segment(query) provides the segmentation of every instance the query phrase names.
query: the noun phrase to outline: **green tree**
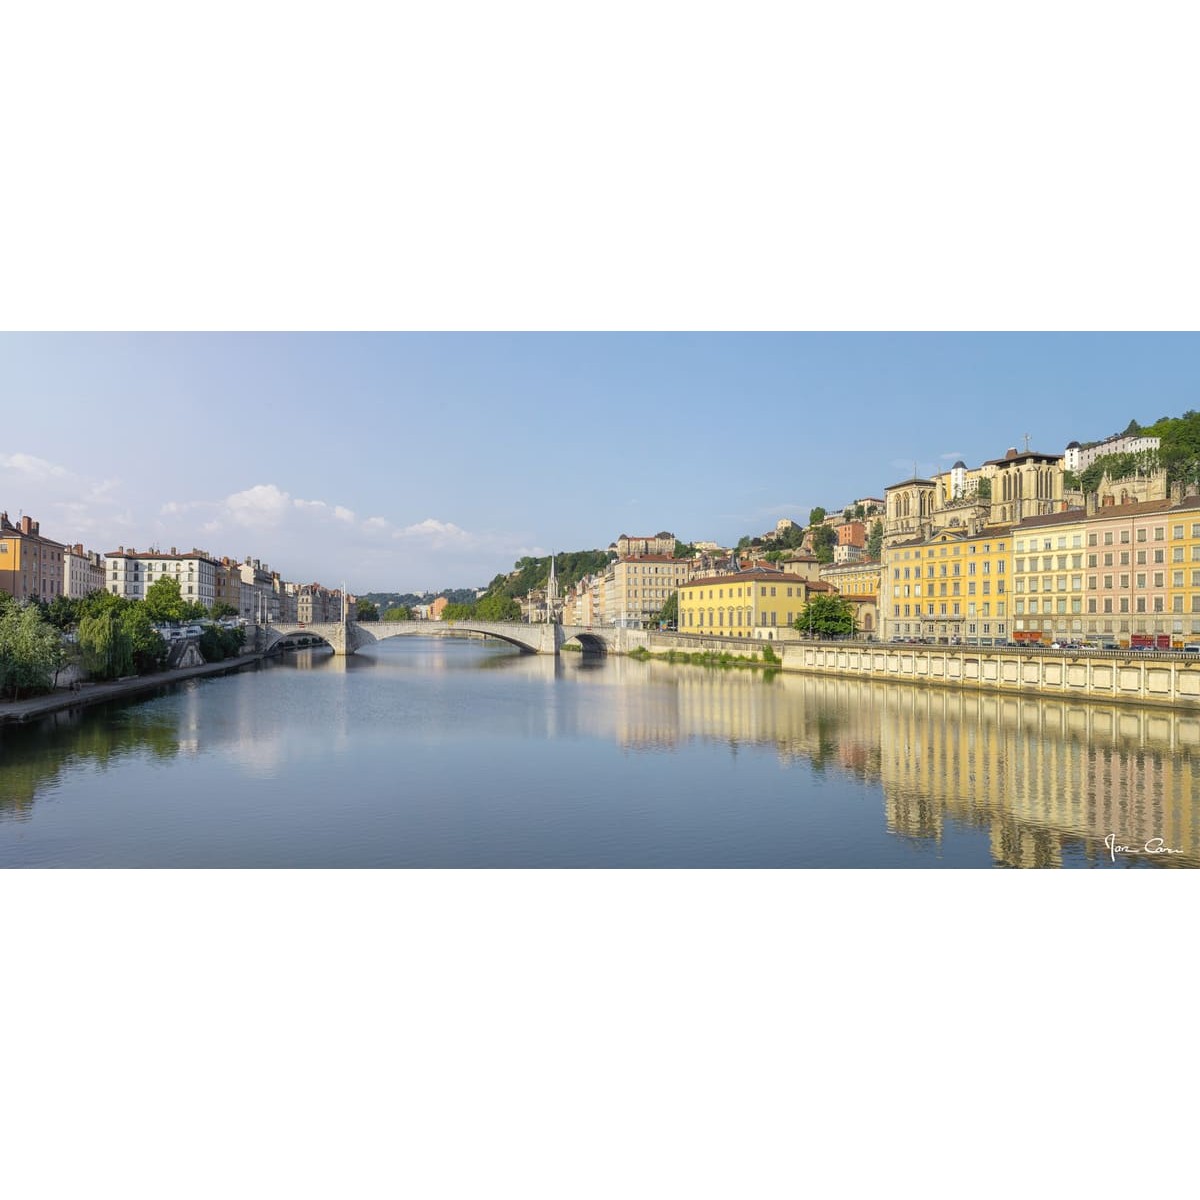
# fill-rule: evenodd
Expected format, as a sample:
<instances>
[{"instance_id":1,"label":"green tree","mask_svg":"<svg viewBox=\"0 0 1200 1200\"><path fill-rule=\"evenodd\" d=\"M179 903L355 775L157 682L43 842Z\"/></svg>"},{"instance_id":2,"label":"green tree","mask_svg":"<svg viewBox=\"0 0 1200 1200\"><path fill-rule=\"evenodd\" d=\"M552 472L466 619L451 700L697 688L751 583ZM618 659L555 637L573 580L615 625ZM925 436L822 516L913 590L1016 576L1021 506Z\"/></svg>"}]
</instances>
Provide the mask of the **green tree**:
<instances>
[{"instance_id":1,"label":"green tree","mask_svg":"<svg viewBox=\"0 0 1200 1200\"><path fill-rule=\"evenodd\" d=\"M143 603L152 622L172 622L184 620L186 608L178 579L164 574L147 587Z\"/></svg>"},{"instance_id":2,"label":"green tree","mask_svg":"<svg viewBox=\"0 0 1200 1200\"><path fill-rule=\"evenodd\" d=\"M796 630L821 637L852 636L857 630L854 605L842 596L835 594L813 594L794 623Z\"/></svg>"},{"instance_id":3,"label":"green tree","mask_svg":"<svg viewBox=\"0 0 1200 1200\"><path fill-rule=\"evenodd\" d=\"M382 620L387 621L409 621L413 619L412 609L407 606L394 606L387 609L383 614Z\"/></svg>"},{"instance_id":4,"label":"green tree","mask_svg":"<svg viewBox=\"0 0 1200 1200\"><path fill-rule=\"evenodd\" d=\"M216 621L226 617L238 617L238 609L224 601L215 601L209 612L209 616Z\"/></svg>"},{"instance_id":5,"label":"green tree","mask_svg":"<svg viewBox=\"0 0 1200 1200\"><path fill-rule=\"evenodd\" d=\"M976 491L977 499L984 500L990 500L992 492L991 480L985 477L978 480Z\"/></svg>"},{"instance_id":6,"label":"green tree","mask_svg":"<svg viewBox=\"0 0 1200 1200\"><path fill-rule=\"evenodd\" d=\"M824 525L816 525L811 531L813 552L819 563L831 563L833 559L833 548L837 539L834 531L831 527Z\"/></svg>"},{"instance_id":7,"label":"green tree","mask_svg":"<svg viewBox=\"0 0 1200 1200\"><path fill-rule=\"evenodd\" d=\"M0 693L15 699L22 695L49 690L53 687L56 674L66 658L59 630L42 618L37 606L9 604L0 613Z\"/></svg>"},{"instance_id":8,"label":"green tree","mask_svg":"<svg viewBox=\"0 0 1200 1200\"><path fill-rule=\"evenodd\" d=\"M379 620L379 609L374 603L364 598L359 598L357 602L356 613L356 620L360 622L375 622Z\"/></svg>"},{"instance_id":9,"label":"green tree","mask_svg":"<svg viewBox=\"0 0 1200 1200\"><path fill-rule=\"evenodd\" d=\"M150 614L144 603L131 605L120 614L119 621L123 633L128 639L134 667L138 674L148 674L160 670L165 666L168 650L166 643L154 627Z\"/></svg>"},{"instance_id":10,"label":"green tree","mask_svg":"<svg viewBox=\"0 0 1200 1200\"><path fill-rule=\"evenodd\" d=\"M81 601L73 599L61 593L53 598L50 602L42 607L42 618L61 631L67 631L74 628L80 618Z\"/></svg>"},{"instance_id":11,"label":"green tree","mask_svg":"<svg viewBox=\"0 0 1200 1200\"><path fill-rule=\"evenodd\" d=\"M868 538L866 548L867 558L877 561L881 559L884 531L883 520L877 518L873 523Z\"/></svg>"},{"instance_id":12,"label":"green tree","mask_svg":"<svg viewBox=\"0 0 1200 1200\"><path fill-rule=\"evenodd\" d=\"M133 673L133 661L131 641L122 626L118 609L110 608L84 616L79 623L78 636L85 671L92 677L100 679L113 679Z\"/></svg>"},{"instance_id":13,"label":"green tree","mask_svg":"<svg viewBox=\"0 0 1200 1200\"><path fill-rule=\"evenodd\" d=\"M476 615L476 608L475 604L453 603L445 607L442 614L442 620L447 621L472 620Z\"/></svg>"},{"instance_id":14,"label":"green tree","mask_svg":"<svg viewBox=\"0 0 1200 1200\"><path fill-rule=\"evenodd\" d=\"M649 625L676 626L678 621L678 591L671 593L661 610L650 618Z\"/></svg>"},{"instance_id":15,"label":"green tree","mask_svg":"<svg viewBox=\"0 0 1200 1200\"><path fill-rule=\"evenodd\" d=\"M475 614L480 620L497 621L509 621L518 620L521 615L520 606L515 599L499 595L488 595L481 598L475 607Z\"/></svg>"},{"instance_id":16,"label":"green tree","mask_svg":"<svg viewBox=\"0 0 1200 1200\"><path fill-rule=\"evenodd\" d=\"M1189 410L1180 418L1163 423L1160 439L1159 459L1166 469L1170 482L1200 483L1200 412Z\"/></svg>"},{"instance_id":17,"label":"green tree","mask_svg":"<svg viewBox=\"0 0 1200 1200\"><path fill-rule=\"evenodd\" d=\"M825 520L827 513L823 507L818 506L811 509L809 519L809 525L814 526L819 524Z\"/></svg>"},{"instance_id":18,"label":"green tree","mask_svg":"<svg viewBox=\"0 0 1200 1200\"><path fill-rule=\"evenodd\" d=\"M219 662L236 655L240 652L245 640L245 630L241 628L227 629L214 625L204 627L199 640L200 651L207 662Z\"/></svg>"}]
</instances>

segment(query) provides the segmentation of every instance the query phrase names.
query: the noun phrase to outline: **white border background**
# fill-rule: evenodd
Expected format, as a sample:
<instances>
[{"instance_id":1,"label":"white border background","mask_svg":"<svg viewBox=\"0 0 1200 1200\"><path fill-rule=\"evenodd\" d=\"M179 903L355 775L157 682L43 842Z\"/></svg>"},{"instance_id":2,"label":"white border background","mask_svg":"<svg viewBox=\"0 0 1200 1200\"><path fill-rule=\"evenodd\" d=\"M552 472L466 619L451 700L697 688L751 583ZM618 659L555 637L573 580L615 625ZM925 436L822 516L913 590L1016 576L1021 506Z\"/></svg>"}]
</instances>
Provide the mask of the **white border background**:
<instances>
[{"instance_id":1,"label":"white border background","mask_svg":"<svg viewBox=\"0 0 1200 1200\"><path fill-rule=\"evenodd\" d=\"M1196 329L1195 9L1187 4L664 4L150 4L8 6L0 17L1 326L12 329ZM1117 1194L1178 1173L1186 1120L1172 1085L1195 1078L1194 1016L1183 1003L1188 874L1110 871L1088 875L990 872L13 872L0 876L5 1177L12 1196L443 1196L602 1197L1067 1193Z\"/></svg>"}]
</instances>

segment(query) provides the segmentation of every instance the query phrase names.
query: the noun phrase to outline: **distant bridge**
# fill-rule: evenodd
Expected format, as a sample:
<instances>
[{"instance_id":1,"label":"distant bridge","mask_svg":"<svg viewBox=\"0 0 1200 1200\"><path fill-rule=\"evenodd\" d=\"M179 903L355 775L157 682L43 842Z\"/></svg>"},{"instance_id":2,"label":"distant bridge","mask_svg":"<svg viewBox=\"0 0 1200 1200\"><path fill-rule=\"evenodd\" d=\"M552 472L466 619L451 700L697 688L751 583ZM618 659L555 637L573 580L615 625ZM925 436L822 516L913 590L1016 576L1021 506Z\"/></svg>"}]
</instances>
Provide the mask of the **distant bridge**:
<instances>
[{"instance_id":1,"label":"distant bridge","mask_svg":"<svg viewBox=\"0 0 1200 1200\"><path fill-rule=\"evenodd\" d=\"M307 636L320 638L329 644L337 655L350 655L368 644L400 636L443 636L454 633L483 635L510 643L525 653L557 655L561 646L570 641L578 641L585 653L600 654L625 651L646 643L645 631L624 628L462 620L453 622L412 620L393 622L374 622L292 623L259 627L265 638L259 647L266 653L285 639Z\"/></svg>"}]
</instances>

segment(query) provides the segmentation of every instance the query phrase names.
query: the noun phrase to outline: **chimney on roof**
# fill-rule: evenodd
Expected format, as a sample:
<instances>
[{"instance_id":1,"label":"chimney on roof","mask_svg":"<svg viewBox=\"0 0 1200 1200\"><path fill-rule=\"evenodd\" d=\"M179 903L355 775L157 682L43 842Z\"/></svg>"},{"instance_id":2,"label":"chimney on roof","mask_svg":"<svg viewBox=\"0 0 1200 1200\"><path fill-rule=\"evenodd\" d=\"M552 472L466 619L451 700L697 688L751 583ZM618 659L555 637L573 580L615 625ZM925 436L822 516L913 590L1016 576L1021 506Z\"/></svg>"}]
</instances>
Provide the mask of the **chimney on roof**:
<instances>
[{"instance_id":1,"label":"chimney on roof","mask_svg":"<svg viewBox=\"0 0 1200 1200\"><path fill-rule=\"evenodd\" d=\"M1176 505L1181 504L1184 496L1184 489L1182 481L1178 481L1170 485L1169 493L1169 497L1172 503Z\"/></svg>"},{"instance_id":2,"label":"chimney on roof","mask_svg":"<svg viewBox=\"0 0 1200 1200\"><path fill-rule=\"evenodd\" d=\"M21 516L21 532L26 535L31 535L37 532L36 522L35 524L28 515Z\"/></svg>"},{"instance_id":3,"label":"chimney on roof","mask_svg":"<svg viewBox=\"0 0 1200 1200\"><path fill-rule=\"evenodd\" d=\"M1097 512L1098 506L1098 493L1091 492L1086 495L1085 502L1085 513L1089 516L1093 515Z\"/></svg>"},{"instance_id":4,"label":"chimney on roof","mask_svg":"<svg viewBox=\"0 0 1200 1200\"><path fill-rule=\"evenodd\" d=\"M175 546L172 546L169 553L173 556L177 555L177 550Z\"/></svg>"}]
</instances>

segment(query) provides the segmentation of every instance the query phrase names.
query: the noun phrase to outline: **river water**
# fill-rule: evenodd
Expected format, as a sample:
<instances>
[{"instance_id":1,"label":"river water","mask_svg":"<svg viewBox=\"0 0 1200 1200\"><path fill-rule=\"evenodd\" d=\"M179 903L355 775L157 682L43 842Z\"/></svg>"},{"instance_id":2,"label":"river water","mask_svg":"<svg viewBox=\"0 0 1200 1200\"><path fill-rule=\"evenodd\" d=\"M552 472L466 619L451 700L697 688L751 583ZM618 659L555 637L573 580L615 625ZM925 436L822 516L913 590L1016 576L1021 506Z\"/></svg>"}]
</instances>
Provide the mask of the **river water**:
<instances>
[{"instance_id":1,"label":"river water","mask_svg":"<svg viewBox=\"0 0 1200 1200\"><path fill-rule=\"evenodd\" d=\"M319 650L294 653L233 675L190 681L149 698L0 729L0 867L848 867L919 868L1200 866L1200 715L745 670L608 659L530 657L489 641L408 637L386 641L347 659Z\"/></svg>"}]
</instances>

